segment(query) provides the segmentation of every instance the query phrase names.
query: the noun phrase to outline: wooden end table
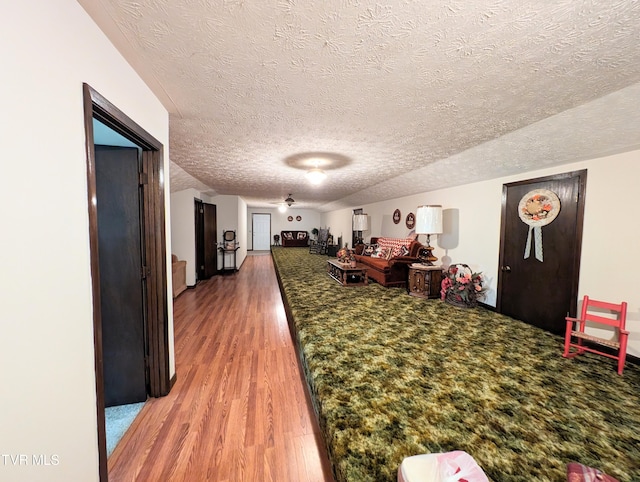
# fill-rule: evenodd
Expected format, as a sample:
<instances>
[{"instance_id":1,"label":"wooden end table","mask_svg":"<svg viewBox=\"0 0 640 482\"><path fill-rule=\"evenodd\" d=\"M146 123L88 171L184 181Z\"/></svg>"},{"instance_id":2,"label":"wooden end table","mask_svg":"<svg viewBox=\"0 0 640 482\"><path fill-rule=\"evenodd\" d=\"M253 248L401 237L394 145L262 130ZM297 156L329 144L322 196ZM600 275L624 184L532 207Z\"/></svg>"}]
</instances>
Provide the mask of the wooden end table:
<instances>
[{"instance_id":1,"label":"wooden end table","mask_svg":"<svg viewBox=\"0 0 640 482\"><path fill-rule=\"evenodd\" d=\"M408 275L407 291L409 295L422 298L435 299L440 297L441 284L443 271L441 266L428 266L423 264L415 263L409 266Z\"/></svg>"},{"instance_id":2,"label":"wooden end table","mask_svg":"<svg viewBox=\"0 0 640 482\"><path fill-rule=\"evenodd\" d=\"M350 263L342 263L335 259L329 259L327 262L327 274L343 286L355 286L368 285L368 277L367 272L368 268L360 264L356 264L356 267L351 267Z\"/></svg>"}]
</instances>

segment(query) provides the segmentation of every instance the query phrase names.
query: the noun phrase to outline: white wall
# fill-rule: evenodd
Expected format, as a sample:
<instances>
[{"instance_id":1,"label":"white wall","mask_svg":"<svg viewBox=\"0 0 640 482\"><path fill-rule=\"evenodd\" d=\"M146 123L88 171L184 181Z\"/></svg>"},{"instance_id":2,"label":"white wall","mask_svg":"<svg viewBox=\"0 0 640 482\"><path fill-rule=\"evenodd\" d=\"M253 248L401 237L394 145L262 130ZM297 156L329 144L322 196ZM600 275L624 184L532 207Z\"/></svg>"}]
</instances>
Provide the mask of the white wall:
<instances>
[{"instance_id":1,"label":"white wall","mask_svg":"<svg viewBox=\"0 0 640 482\"><path fill-rule=\"evenodd\" d=\"M202 198L200 192L194 189L188 189L171 193L171 234L172 254L175 254L179 259L187 261L186 268L186 282L188 286L194 286L196 283L197 266L196 265L194 200Z\"/></svg>"},{"instance_id":2,"label":"white wall","mask_svg":"<svg viewBox=\"0 0 640 482\"><path fill-rule=\"evenodd\" d=\"M223 231L230 230L236 231L236 239L239 244L239 248L236 254L236 266L240 267L244 261L247 252L246 227L246 222L242 223L243 229L239 229L240 223L239 214L240 206L244 206L244 210L246 213L246 203L237 196L227 195L218 195L209 198L209 202L216 205L217 219L218 243L222 243ZM232 254L225 254L226 258L225 261L227 269L233 262ZM218 269L222 269L222 253L218 251Z\"/></svg>"},{"instance_id":3,"label":"white wall","mask_svg":"<svg viewBox=\"0 0 640 482\"><path fill-rule=\"evenodd\" d=\"M363 206L365 212L370 215L370 230L365 233L365 239L375 236L405 236L409 232L404 223L407 212L416 212L417 206L424 204L442 204L447 216L456 215L458 219L458 235L456 239L446 235L444 240L439 236L431 239L431 244L436 247L434 254L447 263L464 262L487 276L490 288L485 303L495 307L499 252L502 184L582 169L588 169L579 290L579 300L585 295L614 302L628 301L628 328L630 332L629 353L640 357L640 297L636 278L640 268L640 251L637 247L640 230L636 199L640 174L640 151L633 151L513 176L415 195ZM323 222L350 230L352 208L323 214ZM390 216L397 207L403 213L400 225L394 225ZM444 250L442 244L455 247ZM421 243L426 240L424 236L420 236Z\"/></svg>"},{"instance_id":4,"label":"white wall","mask_svg":"<svg viewBox=\"0 0 640 482\"><path fill-rule=\"evenodd\" d=\"M307 231L310 237L313 228L325 227L321 222L321 213L315 210L307 209L297 209L289 208L286 212L282 213L276 208L265 208L249 207L247 210L247 244L249 249L253 249L252 242L252 214L271 214L271 244L273 244L273 235L277 234L280 235L281 231L288 230ZM301 217L301 221L297 221L297 216ZM290 215L294 220L288 221Z\"/></svg>"},{"instance_id":5,"label":"white wall","mask_svg":"<svg viewBox=\"0 0 640 482\"><path fill-rule=\"evenodd\" d=\"M3 63L0 96L0 127L2 134L2 173L0 177L0 213L3 235L0 283L0 365L3 374L0 401L0 480L20 481L98 481L98 457L91 284L85 142L82 82L88 83L164 145L165 170L168 174L168 113L75 0L31 0L27 2L3 2L0 11L0 57ZM56 465L33 465L33 455L55 456ZM15 464L3 455L26 456ZM170 220L167 195L167 220ZM169 323L174 321L170 310Z\"/></svg>"},{"instance_id":6,"label":"white wall","mask_svg":"<svg viewBox=\"0 0 640 482\"><path fill-rule=\"evenodd\" d=\"M204 202L216 205L216 214L218 243L222 243L222 235L224 230L235 230L237 240L240 246L236 254L237 267L241 266L247 255L247 206L245 201L237 196L222 195L214 196L208 196L194 189L189 189L171 193L171 210L172 218L171 233L173 252L181 259L187 261L187 285L192 286L196 284L197 275L195 244L195 231L194 200L199 199ZM222 255L218 252L218 269L222 268ZM226 256L227 267L232 261L231 255Z\"/></svg>"}]
</instances>

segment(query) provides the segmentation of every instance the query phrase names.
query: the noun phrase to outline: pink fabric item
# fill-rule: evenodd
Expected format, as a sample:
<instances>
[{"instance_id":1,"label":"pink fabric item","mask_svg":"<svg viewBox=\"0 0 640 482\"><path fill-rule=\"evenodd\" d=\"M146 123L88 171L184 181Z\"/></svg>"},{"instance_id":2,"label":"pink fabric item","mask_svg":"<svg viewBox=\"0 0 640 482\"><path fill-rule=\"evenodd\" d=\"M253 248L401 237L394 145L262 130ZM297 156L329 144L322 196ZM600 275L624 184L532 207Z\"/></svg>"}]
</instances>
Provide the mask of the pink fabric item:
<instances>
[{"instance_id":1,"label":"pink fabric item","mask_svg":"<svg viewBox=\"0 0 640 482\"><path fill-rule=\"evenodd\" d=\"M573 462L567 465L567 482L618 482L616 479L604 473L597 469L578 463Z\"/></svg>"},{"instance_id":2,"label":"pink fabric item","mask_svg":"<svg viewBox=\"0 0 640 482\"><path fill-rule=\"evenodd\" d=\"M467 453L463 451L454 451L441 454L438 457L438 482L488 482L488 478L472 457Z\"/></svg>"},{"instance_id":3,"label":"pink fabric item","mask_svg":"<svg viewBox=\"0 0 640 482\"><path fill-rule=\"evenodd\" d=\"M489 482L489 480L483 471L469 454L463 451L455 451L445 453L423 454L405 458L398 470L398 482Z\"/></svg>"}]
</instances>

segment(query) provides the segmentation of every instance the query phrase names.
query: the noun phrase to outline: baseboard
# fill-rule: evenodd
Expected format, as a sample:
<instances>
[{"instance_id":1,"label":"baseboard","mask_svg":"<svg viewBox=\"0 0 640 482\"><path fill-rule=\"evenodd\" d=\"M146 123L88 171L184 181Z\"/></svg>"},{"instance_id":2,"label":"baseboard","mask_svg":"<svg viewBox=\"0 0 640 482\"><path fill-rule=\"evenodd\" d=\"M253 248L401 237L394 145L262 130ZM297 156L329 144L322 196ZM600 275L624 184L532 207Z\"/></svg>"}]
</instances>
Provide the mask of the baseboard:
<instances>
[{"instance_id":1,"label":"baseboard","mask_svg":"<svg viewBox=\"0 0 640 482\"><path fill-rule=\"evenodd\" d=\"M635 356L633 355L627 354L626 361L629 363L636 365L640 365L640 357ZM478 305L483 308L493 312L497 312L496 308L492 306L486 304L482 302L478 302ZM612 354L616 353L607 347L598 346L602 351L609 352ZM591 344L587 341L585 343L587 346ZM558 336L563 336L562 334Z\"/></svg>"},{"instance_id":2,"label":"baseboard","mask_svg":"<svg viewBox=\"0 0 640 482\"><path fill-rule=\"evenodd\" d=\"M172 389L175 384L177 380L177 373L174 373L173 377L169 380L169 391Z\"/></svg>"},{"instance_id":3,"label":"baseboard","mask_svg":"<svg viewBox=\"0 0 640 482\"><path fill-rule=\"evenodd\" d=\"M494 307L485 303L481 302L478 302L478 305L483 308L493 312L496 312L496 307Z\"/></svg>"}]
</instances>

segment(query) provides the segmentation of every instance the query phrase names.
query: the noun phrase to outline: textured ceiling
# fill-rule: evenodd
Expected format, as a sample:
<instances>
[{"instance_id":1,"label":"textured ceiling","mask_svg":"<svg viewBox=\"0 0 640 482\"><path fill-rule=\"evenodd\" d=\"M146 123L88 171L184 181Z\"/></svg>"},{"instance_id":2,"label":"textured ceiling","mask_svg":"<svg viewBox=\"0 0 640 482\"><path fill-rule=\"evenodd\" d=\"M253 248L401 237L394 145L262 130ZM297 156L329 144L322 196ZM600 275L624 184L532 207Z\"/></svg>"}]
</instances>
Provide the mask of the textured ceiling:
<instances>
[{"instance_id":1,"label":"textured ceiling","mask_svg":"<svg viewBox=\"0 0 640 482\"><path fill-rule=\"evenodd\" d=\"M640 2L633 0L389 0L378 2L367 0L78 0L158 96L170 112L171 191L193 188L211 193L240 195L252 206L275 204L292 192L297 206L325 210L373 202L640 147ZM322 186L312 187L304 180L304 170L313 166L314 153L326 154L321 162L329 177Z\"/></svg>"}]
</instances>

